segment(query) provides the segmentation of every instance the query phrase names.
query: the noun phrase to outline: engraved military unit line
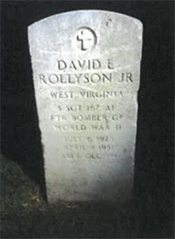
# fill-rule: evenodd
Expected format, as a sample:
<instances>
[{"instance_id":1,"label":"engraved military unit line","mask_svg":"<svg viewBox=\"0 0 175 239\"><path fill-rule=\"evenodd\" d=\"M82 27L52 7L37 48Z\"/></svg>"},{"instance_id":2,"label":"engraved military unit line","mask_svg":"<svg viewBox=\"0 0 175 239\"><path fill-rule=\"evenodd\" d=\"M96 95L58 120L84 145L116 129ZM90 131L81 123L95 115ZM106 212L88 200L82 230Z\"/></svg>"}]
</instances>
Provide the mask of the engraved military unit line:
<instances>
[{"instance_id":1,"label":"engraved military unit line","mask_svg":"<svg viewBox=\"0 0 175 239\"><path fill-rule=\"evenodd\" d=\"M59 200L70 201L126 201L131 199L133 187L134 169L134 159L137 123L137 94L140 82L140 66L142 46L142 23L137 19L121 14L107 11L93 10L83 10L57 14L34 23L28 27L28 38L32 64L35 93L43 150L47 195L49 203L54 203Z\"/></svg>"}]
</instances>

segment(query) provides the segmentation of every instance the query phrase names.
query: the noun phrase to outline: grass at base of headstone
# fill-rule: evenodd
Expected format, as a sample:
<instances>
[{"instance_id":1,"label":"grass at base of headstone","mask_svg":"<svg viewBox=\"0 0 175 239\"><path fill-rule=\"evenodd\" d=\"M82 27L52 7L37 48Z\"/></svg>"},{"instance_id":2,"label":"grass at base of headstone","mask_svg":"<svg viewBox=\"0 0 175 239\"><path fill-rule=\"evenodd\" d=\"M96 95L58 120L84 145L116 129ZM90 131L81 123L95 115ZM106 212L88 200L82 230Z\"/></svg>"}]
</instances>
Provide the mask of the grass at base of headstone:
<instances>
[{"instance_id":1,"label":"grass at base of headstone","mask_svg":"<svg viewBox=\"0 0 175 239\"><path fill-rule=\"evenodd\" d=\"M133 221L130 213L125 209L119 211L115 205L111 203L69 203L59 202L54 205L47 205L39 195L39 188L26 176L18 165L2 156L1 159L1 218L1 238L56 238L60 237L65 238L71 237L78 238L90 238L95 237L108 238L112 237L131 238L134 229L133 226Z\"/></svg>"}]
</instances>

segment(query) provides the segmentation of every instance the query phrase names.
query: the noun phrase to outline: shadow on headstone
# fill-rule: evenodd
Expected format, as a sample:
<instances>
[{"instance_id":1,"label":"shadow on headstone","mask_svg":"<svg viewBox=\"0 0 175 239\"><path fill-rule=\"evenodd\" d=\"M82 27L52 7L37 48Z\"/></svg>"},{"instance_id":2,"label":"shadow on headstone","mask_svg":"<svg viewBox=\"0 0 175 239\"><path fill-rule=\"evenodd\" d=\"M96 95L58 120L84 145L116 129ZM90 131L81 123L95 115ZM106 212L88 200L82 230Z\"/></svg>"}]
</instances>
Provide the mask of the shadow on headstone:
<instances>
[{"instance_id":1,"label":"shadow on headstone","mask_svg":"<svg viewBox=\"0 0 175 239\"><path fill-rule=\"evenodd\" d=\"M36 107L32 77L29 52L28 50L27 29L23 29L20 32L15 30L12 38L8 38L6 43L4 39L2 46L2 56L3 60L2 69L2 91L3 93L1 99L2 112L1 133L1 152L4 156L20 165L25 173L40 186L42 196L46 199L45 186L44 169L42 152L41 137L38 125L38 117ZM4 31L4 35L8 34L8 30Z\"/></svg>"}]
</instances>

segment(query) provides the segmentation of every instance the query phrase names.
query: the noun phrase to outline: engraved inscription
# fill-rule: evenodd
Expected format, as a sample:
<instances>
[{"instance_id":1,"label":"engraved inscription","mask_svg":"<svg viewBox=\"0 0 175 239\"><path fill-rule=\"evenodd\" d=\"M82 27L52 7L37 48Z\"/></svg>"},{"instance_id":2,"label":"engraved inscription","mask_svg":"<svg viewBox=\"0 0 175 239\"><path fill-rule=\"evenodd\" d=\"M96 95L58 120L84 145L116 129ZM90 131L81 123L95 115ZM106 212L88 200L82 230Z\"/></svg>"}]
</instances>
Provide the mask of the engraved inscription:
<instances>
[{"instance_id":1,"label":"engraved inscription","mask_svg":"<svg viewBox=\"0 0 175 239\"><path fill-rule=\"evenodd\" d=\"M76 35L77 47L82 51L86 51L92 49L96 44L97 37L96 36L93 30L87 27L83 27L79 29Z\"/></svg>"}]
</instances>

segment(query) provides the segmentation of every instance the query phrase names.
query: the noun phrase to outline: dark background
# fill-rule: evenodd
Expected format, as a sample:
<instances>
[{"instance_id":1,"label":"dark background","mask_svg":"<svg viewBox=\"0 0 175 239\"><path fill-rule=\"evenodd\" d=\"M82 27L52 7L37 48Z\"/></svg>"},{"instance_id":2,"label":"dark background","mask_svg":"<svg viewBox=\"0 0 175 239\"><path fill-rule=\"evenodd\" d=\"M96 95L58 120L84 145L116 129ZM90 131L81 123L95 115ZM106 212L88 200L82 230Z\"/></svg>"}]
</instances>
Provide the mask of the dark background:
<instances>
[{"instance_id":1,"label":"dark background","mask_svg":"<svg viewBox=\"0 0 175 239\"><path fill-rule=\"evenodd\" d=\"M173 69L174 63L174 1L110 1L2 1L1 6L1 83L1 88L2 92L1 101L2 118L1 127L1 137L2 153L8 158L18 163L23 168L24 172L40 185L43 196L45 196L42 150L40 139L32 78L32 74L27 36L27 27L34 22L55 14L73 10L88 9L98 9L112 11L122 13L139 19L143 24L144 29L143 36L143 50L141 68L141 84L138 99L139 104L137 142L136 149L135 182L134 197L138 214L138 219L141 223L141 230L143 237L149 234L156 237L167 237L173 234L173 220L174 204L173 191L174 162L173 155L174 149L173 145L174 127L173 123L174 119L173 107L174 99Z\"/></svg>"}]
</instances>

